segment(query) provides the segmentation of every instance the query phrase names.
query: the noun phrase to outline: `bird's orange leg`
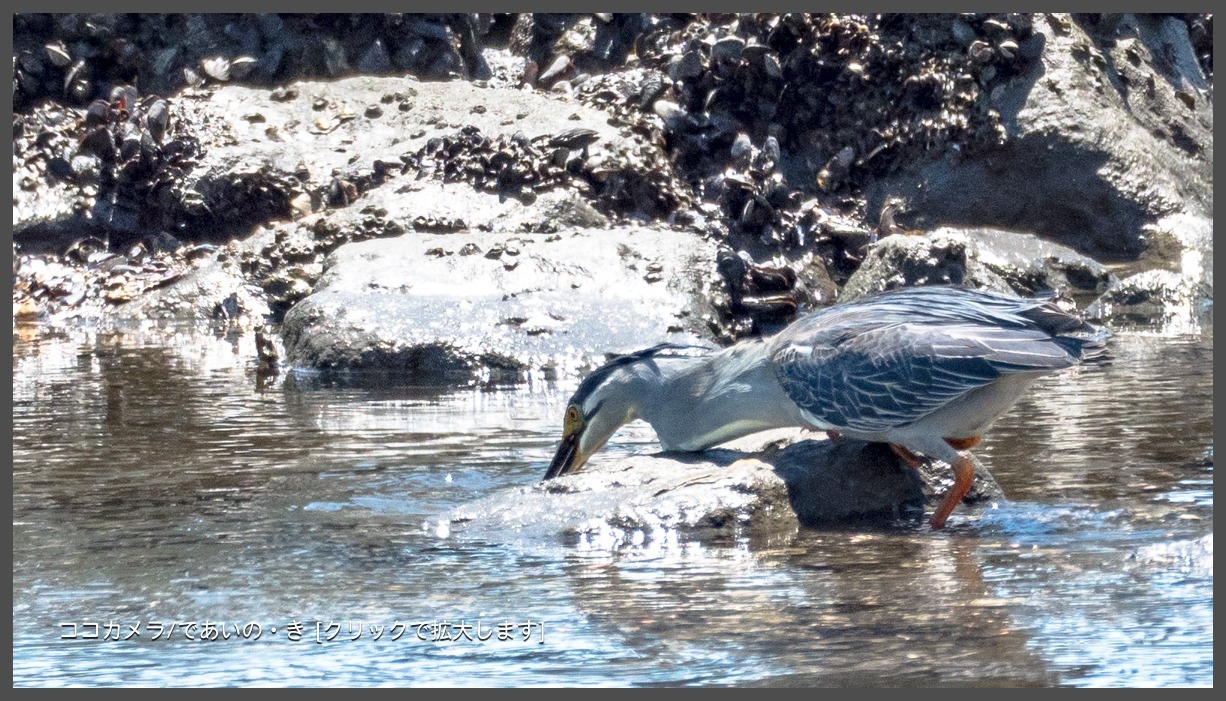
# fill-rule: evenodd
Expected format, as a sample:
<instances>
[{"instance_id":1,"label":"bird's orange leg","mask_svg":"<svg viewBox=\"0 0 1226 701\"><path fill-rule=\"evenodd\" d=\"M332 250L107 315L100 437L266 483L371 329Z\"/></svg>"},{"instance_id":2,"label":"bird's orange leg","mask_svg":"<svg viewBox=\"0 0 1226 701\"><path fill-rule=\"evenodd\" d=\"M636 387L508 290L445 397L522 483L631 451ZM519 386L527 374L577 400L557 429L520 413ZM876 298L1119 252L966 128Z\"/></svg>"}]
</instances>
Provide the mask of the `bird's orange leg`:
<instances>
[{"instance_id":1,"label":"bird's orange leg","mask_svg":"<svg viewBox=\"0 0 1226 701\"><path fill-rule=\"evenodd\" d=\"M837 443L841 441L841 434L837 431L829 430L825 432L829 440L833 443Z\"/></svg>"},{"instance_id":2,"label":"bird's orange leg","mask_svg":"<svg viewBox=\"0 0 1226 701\"><path fill-rule=\"evenodd\" d=\"M976 446L981 442L983 436L973 436L968 438L944 438L945 442L956 450L960 451L967 450Z\"/></svg>"},{"instance_id":3,"label":"bird's orange leg","mask_svg":"<svg viewBox=\"0 0 1226 701\"><path fill-rule=\"evenodd\" d=\"M919 467L921 463L918 457L907 449L899 445L893 443L889 443L889 448L911 468L915 469Z\"/></svg>"},{"instance_id":4,"label":"bird's orange leg","mask_svg":"<svg viewBox=\"0 0 1226 701\"><path fill-rule=\"evenodd\" d=\"M952 464L955 478L955 484L946 495L940 506L929 521L931 527L935 530L943 528L948 517L970 490L975 467L972 462L964 456L958 456Z\"/></svg>"}]
</instances>

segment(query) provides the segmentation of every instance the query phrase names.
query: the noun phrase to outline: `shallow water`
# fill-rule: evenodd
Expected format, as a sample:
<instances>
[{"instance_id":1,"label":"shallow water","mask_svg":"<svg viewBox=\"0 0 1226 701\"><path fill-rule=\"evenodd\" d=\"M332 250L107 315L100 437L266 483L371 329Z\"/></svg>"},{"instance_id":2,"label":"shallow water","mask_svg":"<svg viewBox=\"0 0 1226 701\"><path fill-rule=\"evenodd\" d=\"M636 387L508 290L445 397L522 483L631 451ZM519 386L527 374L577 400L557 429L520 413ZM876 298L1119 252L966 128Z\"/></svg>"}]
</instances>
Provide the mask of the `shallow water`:
<instances>
[{"instance_id":1,"label":"shallow water","mask_svg":"<svg viewBox=\"0 0 1226 701\"><path fill-rule=\"evenodd\" d=\"M1074 369L1040 381L976 451L1011 499L990 509L959 509L940 534L919 526L809 530L750 541L700 542L675 534L633 545L478 536L439 527L441 512L501 489L536 482L552 454L571 384L536 384L511 390L338 389L256 381L249 338L189 330L69 331L21 328L14 333L14 685L1073 685L1077 686L1212 685L1212 333L1184 338L1118 334L1108 365ZM625 428L607 448L614 453L655 451L652 431L642 424Z\"/></svg>"}]
</instances>

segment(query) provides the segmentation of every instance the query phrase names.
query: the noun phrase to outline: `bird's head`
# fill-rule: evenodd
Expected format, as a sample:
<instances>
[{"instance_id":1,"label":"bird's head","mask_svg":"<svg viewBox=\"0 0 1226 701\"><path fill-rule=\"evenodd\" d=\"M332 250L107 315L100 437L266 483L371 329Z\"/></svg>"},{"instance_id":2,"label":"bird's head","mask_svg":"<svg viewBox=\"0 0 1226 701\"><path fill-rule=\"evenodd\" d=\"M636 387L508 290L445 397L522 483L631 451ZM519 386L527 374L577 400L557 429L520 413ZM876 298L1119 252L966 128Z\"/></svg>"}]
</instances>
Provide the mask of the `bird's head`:
<instances>
[{"instance_id":1,"label":"bird's head","mask_svg":"<svg viewBox=\"0 0 1226 701\"><path fill-rule=\"evenodd\" d=\"M589 376L580 386L568 403L564 417L561 443L544 477L546 480L579 470L595 452L601 448L619 427L637 418L633 376L626 368L606 365Z\"/></svg>"},{"instance_id":2,"label":"bird's head","mask_svg":"<svg viewBox=\"0 0 1226 701\"><path fill-rule=\"evenodd\" d=\"M602 448L615 431L623 425L643 416L644 410L658 405L667 376L694 359L712 353L707 347L661 344L651 348L615 358L593 372L583 380L568 403L564 418L561 443L545 475L546 480L579 470L593 454Z\"/></svg>"}]
</instances>

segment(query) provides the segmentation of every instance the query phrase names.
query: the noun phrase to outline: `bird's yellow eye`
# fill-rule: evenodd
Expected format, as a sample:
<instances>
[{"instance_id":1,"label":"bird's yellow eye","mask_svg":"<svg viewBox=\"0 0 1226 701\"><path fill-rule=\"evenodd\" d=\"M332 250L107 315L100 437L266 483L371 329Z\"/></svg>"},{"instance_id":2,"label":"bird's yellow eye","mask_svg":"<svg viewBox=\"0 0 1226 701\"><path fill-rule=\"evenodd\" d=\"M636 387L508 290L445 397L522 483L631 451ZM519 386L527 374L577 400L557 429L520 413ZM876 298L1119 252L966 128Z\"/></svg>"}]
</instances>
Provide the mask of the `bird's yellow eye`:
<instances>
[{"instance_id":1,"label":"bird's yellow eye","mask_svg":"<svg viewBox=\"0 0 1226 701\"><path fill-rule=\"evenodd\" d=\"M574 434L582 429L584 424L582 416L577 406L572 405L567 408L564 420L564 427L563 436L569 436Z\"/></svg>"}]
</instances>

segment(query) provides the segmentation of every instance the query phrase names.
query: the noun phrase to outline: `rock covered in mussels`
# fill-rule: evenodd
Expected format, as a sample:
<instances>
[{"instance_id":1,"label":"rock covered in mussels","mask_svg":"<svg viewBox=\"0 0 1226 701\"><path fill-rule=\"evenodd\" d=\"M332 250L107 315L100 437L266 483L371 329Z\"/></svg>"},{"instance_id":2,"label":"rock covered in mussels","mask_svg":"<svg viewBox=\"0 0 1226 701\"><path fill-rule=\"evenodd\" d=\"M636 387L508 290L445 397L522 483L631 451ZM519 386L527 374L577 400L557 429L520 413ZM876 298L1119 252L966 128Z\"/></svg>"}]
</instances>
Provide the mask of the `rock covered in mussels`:
<instances>
[{"instance_id":1,"label":"rock covered in mussels","mask_svg":"<svg viewBox=\"0 0 1226 701\"><path fill-rule=\"evenodd\" d=\"M698 232L769 267L796 271L798 286L786 291L733 274L717 338L725 341L769 328L781 310L826 304L870 255L872 238L894 233L883 203L901 194L909 209L901 230L987 225L1060 239L1077 250L1146 269L1165 249L1145 232L1156 221L1211 212L1211 15L970 14L952 15L574 14L495 15L17 15L14 53L15 228L22 255L59 253L88 236L104 241L117 257L134 244L174 248L154 239L220 244L267 225L273 242L240 251L243 274L269 294L276 315L311 292L327 253L344 241L411 231L497 230L564 231L568 225L634 221ZM1056 287L1098 292L1105 278L1066 256L1058 266L1004 262L1018 277L999 273L1016 290ZM389 72L472 82L423 84L397 77L378 94L369 78L317 88L293 78ZM1199 299L1211 299L1211 276L1199 275ZM523 107L527 96L550 103L545 112ZM498 198L507 212L489 215L488 198ZM1187 249L1211 261L1211 245ZM354 206L363 210L353 218L334 215ZM306 233L287 220L311 220Z\"/></svg>"}]
</instances>

